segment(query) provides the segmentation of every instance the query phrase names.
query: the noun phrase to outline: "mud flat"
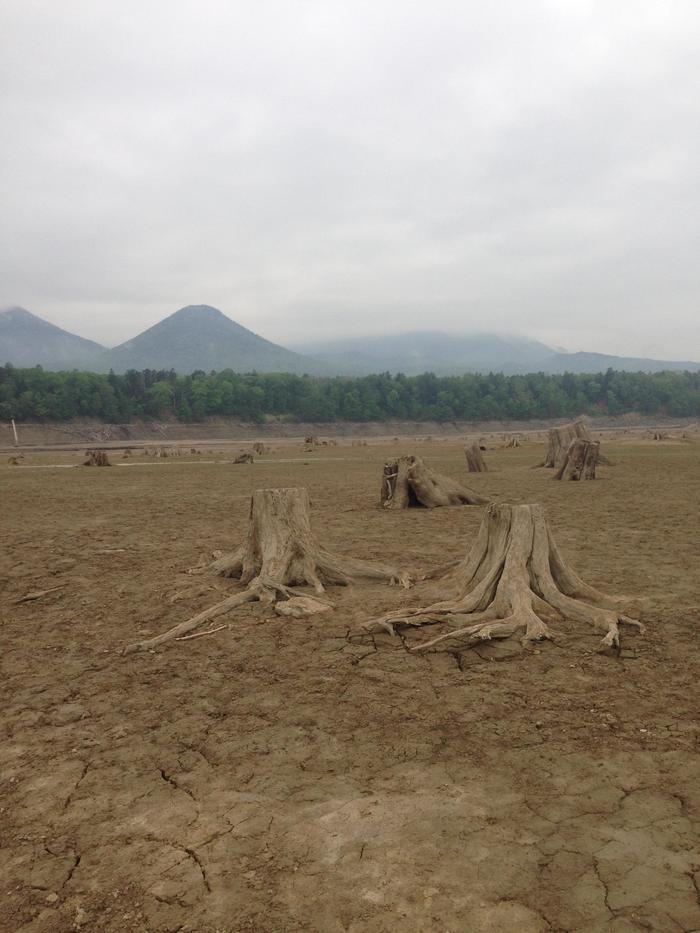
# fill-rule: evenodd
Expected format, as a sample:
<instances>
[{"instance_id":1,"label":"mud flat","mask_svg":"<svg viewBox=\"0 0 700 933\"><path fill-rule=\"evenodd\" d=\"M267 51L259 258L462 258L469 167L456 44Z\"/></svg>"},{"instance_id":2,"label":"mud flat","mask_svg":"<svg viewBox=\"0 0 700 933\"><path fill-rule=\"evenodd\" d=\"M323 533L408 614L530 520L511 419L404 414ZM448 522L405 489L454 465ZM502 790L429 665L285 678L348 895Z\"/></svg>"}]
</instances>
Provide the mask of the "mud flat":
<instances>
[{"instance_id":1,"label":"mud flat","mask_svg":"<svg viewBox=\"0 0 700 933\"><path fill-rule=\"evenodd\" d=\"M328 590L336 611L306 620L282 619L260 604L241 605L216 634L122 657L122 646L162 631L236 589L230 579L186 574L188 568L238 544L246 527L251 492L262 487L307 486L313 528L327 546L343 554L422 570L462 553L481 525L483 506L385 511L377 508L383 460L417 450L414 440L293 453L281 443L252 464L231 465L238 439L209 455L153 460L133 453L142 468L81 469L76 451L28 452L21 466L0 465L4 544L0 554L3 702L0 750L0 931L29 933L169 931L284 933L455 933L691 931L700 929L700 758L698 751L700 584L700 443L621 436L604 443L613 466L602 466L594 483L553 483L551 470L532 469L546 447L536 436L517 449L488 443L489 473L468 474L462 441L421 442L419 454L435 469L500 502L542 503L562 553L584 580L604 591L648 598L645 635L625 631L619 653L598 654L599 636L577 624L561 623L562 640L522 652L517 644L488 642L463 654L409 654L401 640L382 633L360 643L345 636L363 621L403 605L423 606L443 595L439 581L424 581L408 592L372 582ZM409 646L440 631L432 626L405 635Z\"/></svg>"}]
</instances>

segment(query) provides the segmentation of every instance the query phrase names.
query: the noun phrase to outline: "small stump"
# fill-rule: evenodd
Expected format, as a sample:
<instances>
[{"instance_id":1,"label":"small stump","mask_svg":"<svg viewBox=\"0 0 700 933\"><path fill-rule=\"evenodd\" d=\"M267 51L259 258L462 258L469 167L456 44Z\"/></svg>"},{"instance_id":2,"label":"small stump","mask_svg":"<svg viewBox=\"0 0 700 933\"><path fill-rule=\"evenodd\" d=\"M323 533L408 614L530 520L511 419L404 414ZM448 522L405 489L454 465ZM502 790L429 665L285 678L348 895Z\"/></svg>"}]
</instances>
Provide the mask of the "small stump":
<instances>
[{"instance_id":1,"label":"small stump","mask_svg":"<svg viewBox=\"0 0 700 933\"><path fill-rule=\"evenodd\" d=\"M86 459L83 465L88 466L106 467L111 466L106 450L87 449L85 452Z\"/></svg>"},{"instance_id":2,"label":"small stump","mask_svg":"<svg viewBox=\"0 0 700 933\"><path fill-rule=\"evenodd\" d=\"M467 447L465 451L469 472L487 472L487 467L484 460L481 449L478 443L474 442L471 446Z\"/></svg>"}]
</instances>

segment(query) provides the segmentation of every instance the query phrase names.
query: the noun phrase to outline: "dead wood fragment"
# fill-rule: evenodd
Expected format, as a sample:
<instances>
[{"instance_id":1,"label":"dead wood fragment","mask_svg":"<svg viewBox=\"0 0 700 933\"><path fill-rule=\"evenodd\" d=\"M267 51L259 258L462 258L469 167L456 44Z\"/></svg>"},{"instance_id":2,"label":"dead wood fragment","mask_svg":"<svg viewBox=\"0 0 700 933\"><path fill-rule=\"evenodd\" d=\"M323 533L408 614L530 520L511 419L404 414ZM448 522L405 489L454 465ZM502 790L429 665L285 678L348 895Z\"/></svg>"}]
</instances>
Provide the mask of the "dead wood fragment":
<instances>
[{"instance_id":1,"label":"dead wood fragment","mask_svg":"<svg viewBox=\"0 0 700 933\"><path fill-rule=\"evenodd\" d=\"M15 604L20 604L25 602L34 601L39 599L50 593L64 588L64 584L42 590L31 592L15 600Z\"/></svg>"},{"instance_id":2,"label":"dead wood fragment","mask_svg":"<svg viewBox=\"0 0 700 933\"><path fill-rule=\"evenodd\" d=\"M230 627L227 625L221 625L216 628L207 630L206 631L178 637L174 640L180 641L184 641L193 639L213 634Z\"/></svg>"}]
</instances>

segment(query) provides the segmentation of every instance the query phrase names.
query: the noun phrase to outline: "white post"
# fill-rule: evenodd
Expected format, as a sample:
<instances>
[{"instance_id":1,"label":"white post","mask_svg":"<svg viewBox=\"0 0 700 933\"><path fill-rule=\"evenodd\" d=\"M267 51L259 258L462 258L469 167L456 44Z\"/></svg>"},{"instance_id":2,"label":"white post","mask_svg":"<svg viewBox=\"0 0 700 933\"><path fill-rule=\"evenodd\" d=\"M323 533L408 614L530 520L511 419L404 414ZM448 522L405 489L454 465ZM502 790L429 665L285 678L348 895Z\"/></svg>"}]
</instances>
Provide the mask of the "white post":
<instances>
[{"instance_id":1,"label":"white post","mask_svg":"<svg viewBox=\"0 0 700 933\"><path fill-rule=\"evenodd\" d=\"M11 420L13 432L14 434L14 445L18 447L18 437L14 419L13 417Z\"/></svg>"}]
</instances>

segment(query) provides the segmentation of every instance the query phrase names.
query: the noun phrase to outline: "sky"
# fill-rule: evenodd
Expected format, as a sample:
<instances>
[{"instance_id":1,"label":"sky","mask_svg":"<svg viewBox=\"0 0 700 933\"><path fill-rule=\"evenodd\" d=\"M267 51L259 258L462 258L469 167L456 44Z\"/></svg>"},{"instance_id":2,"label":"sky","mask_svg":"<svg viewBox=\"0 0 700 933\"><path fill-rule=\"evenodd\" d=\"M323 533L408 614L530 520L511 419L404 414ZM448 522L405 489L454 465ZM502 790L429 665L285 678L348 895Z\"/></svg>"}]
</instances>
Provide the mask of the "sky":
<instances>
[{"instance_id":1,"label":"sky","mask_svg":"<svg viewBox=\"0 0 700 933\"><path fill-rule=\"evenodd\" d=\"M184 305L209 303L266 338L289 345L335 337L422 329L525 334L565 349L700 360L700 4L695 0L478 0L253 0L4 0L0 6L0 307L18 304L69 330L111 346L128 339Z\"/></svg>"}]
</instances>

